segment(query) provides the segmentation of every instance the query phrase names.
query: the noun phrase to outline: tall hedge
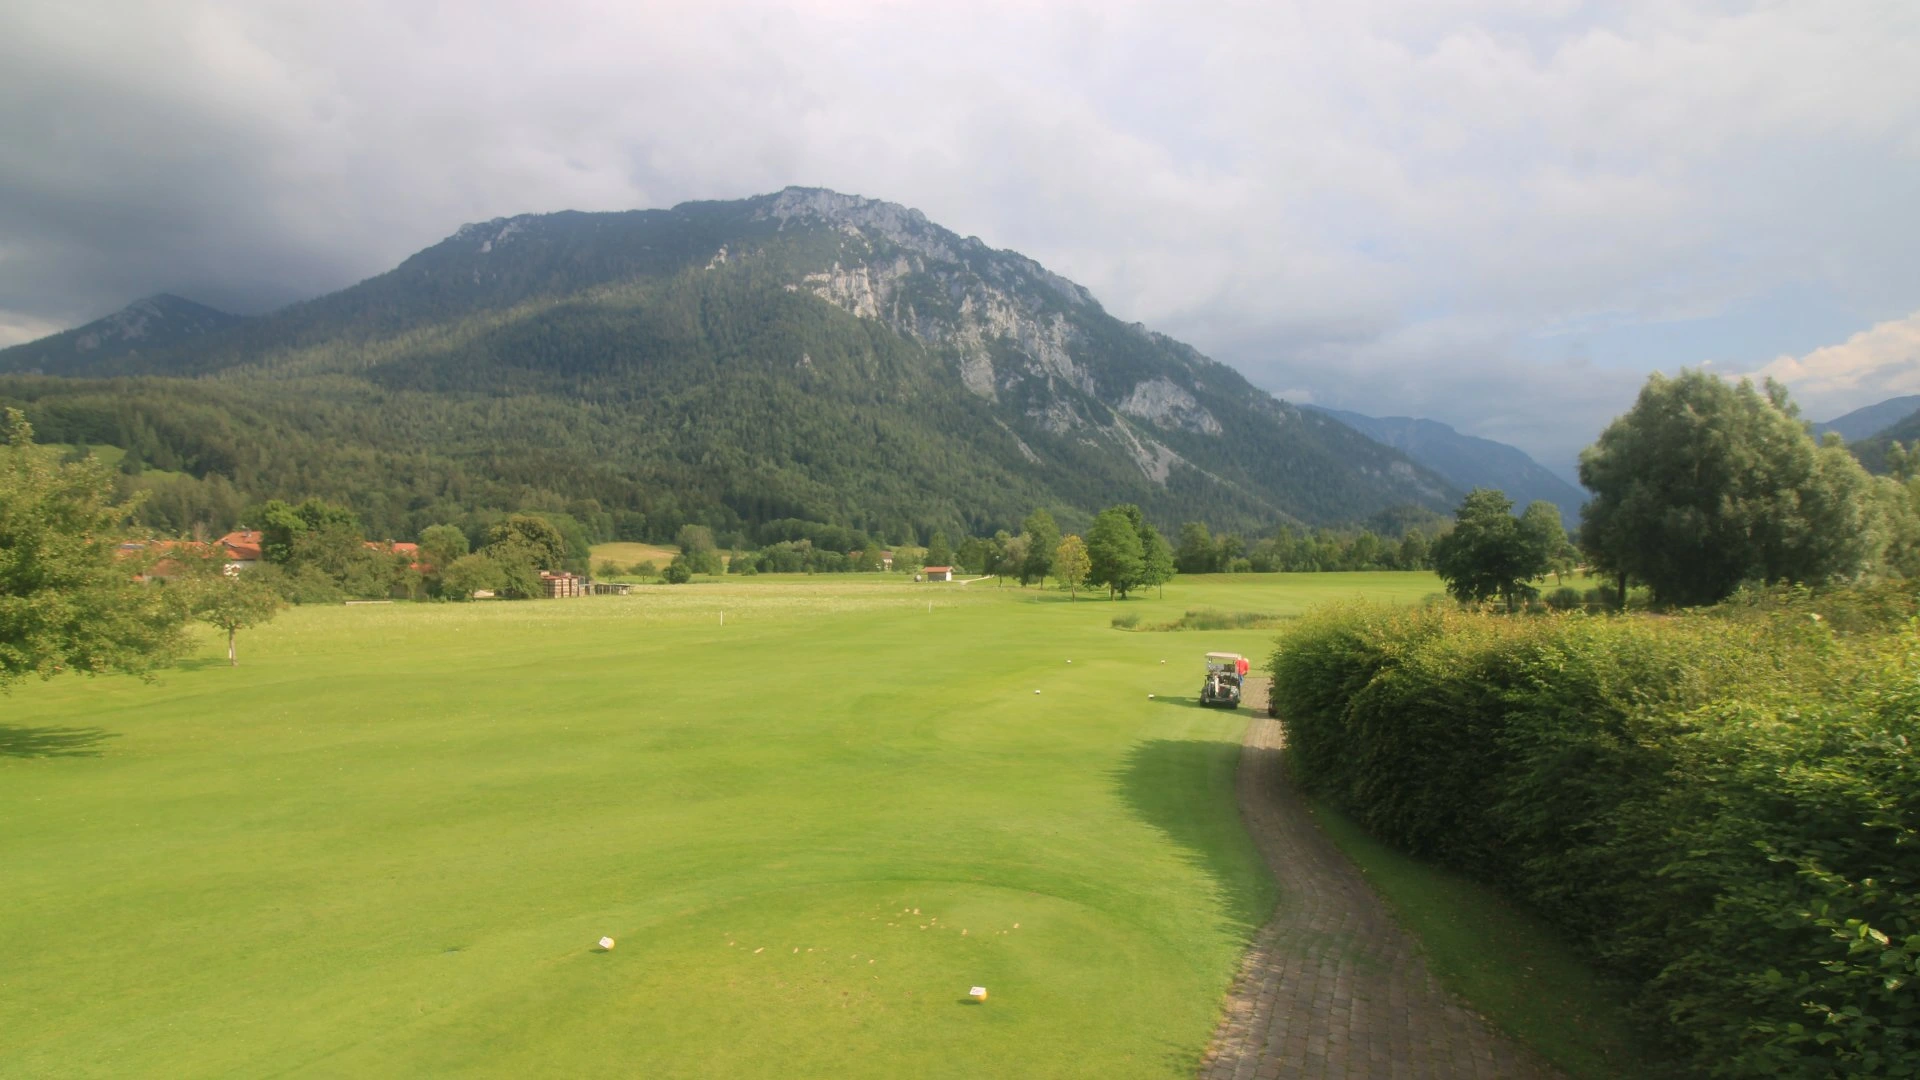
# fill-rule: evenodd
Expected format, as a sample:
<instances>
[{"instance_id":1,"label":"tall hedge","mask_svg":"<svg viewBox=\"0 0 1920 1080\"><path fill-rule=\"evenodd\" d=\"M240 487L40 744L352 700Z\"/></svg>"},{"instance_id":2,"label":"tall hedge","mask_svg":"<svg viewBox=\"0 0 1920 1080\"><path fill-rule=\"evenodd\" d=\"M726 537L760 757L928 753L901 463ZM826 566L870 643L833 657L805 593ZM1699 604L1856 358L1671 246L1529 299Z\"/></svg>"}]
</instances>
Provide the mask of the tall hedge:
<instances>
[{"instance_id":1,"label":"tall hedge","mask_svg":"<svg viewBox=\"0 0 1920 1080\"><path fill-rule=\"evenodd\" d=\"M1515 619L1434 607L1415 611L1353 606L1320 611L1289 628L1270 663L1297 777L1393 845L1489 881L1559 924L1597 960L1638 983L1642 1008L1694 1073L1717 1076L1920 1075L1920 1013L1920 810L1920 640L1911 626L1836 633L1834 621L1885 625L1887 607L1835 599L1841 619L1820 617L1819 602L1803 594L1705 615L1611 618L1576 615Z\"/></svg>"}]
</instances>

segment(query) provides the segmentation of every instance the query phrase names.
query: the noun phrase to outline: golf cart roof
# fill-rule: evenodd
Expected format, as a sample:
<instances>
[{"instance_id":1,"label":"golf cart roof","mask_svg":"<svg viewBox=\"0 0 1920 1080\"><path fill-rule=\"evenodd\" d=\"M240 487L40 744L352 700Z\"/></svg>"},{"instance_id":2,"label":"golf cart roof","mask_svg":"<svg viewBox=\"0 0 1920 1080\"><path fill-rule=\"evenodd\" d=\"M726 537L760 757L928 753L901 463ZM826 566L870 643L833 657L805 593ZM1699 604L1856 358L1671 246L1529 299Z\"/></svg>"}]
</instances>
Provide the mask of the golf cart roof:
<instances>
[{"instance_id":1,"label":"golf cart roof","mask_svg":"<svg viewBox=\"0 0 1920 1080\"><path fill-rule=\"evenodd\" d=\"M1206 659L1210 660L1225 661L1236 661L1243 658L1240 654L1228 652L1210 652L1206 654Z\"/></svg>"}]
</instances>

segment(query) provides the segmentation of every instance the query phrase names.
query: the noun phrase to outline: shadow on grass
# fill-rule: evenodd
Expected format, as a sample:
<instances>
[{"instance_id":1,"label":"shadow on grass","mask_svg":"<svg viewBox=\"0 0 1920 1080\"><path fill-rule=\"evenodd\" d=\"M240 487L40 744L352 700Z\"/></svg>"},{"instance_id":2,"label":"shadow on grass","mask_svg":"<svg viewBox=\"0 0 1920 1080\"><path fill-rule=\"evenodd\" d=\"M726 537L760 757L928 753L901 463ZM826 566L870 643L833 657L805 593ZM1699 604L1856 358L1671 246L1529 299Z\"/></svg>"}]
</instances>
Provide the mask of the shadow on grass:
<instances>
[{"instance_id":1,"label":"shadow on grass","mask_svg":"<svg viewBox=\"0 0 1920 1080\"><path fill-rule=\"evenodd\" d=\"M1186 861L1211 877L1231 931L1249 938L1271 915L1278 896L1275 882L1241 822L1235 795L1235 777L1242 747L1236 742L1218 740L1151 740L1134 746L1114 775L1118 794L1138 817L1176 843ZM1193 698L1159 700L1197 708Z\"/></svg>"},{"instance_id":2,"label":"shadow on grass","mask_svg":"<svg viewBox=\"0 0 1920 1080\"><path fill-rule=\"evenodd\" d=\"M119 736L102 728L29 727L0 724L0 757L33 758L76 757L99 757L104 753L98 747L107 740Z\"/></svg>"}]
</instances>

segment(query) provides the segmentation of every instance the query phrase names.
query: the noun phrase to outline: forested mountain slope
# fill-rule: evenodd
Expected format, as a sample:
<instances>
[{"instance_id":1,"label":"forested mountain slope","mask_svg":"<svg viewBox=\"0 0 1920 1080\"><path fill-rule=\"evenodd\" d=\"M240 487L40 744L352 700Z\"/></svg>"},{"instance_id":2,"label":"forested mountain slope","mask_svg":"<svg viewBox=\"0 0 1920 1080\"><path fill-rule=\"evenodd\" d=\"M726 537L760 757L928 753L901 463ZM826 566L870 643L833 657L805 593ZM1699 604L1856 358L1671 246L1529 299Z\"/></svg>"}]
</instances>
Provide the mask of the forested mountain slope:
<instances>
[{"instance_id":1,"label":"forested mountain slope","mask_svg":"<svg viewBox=\"0 0 1920 1080\"><path fill-rule=\"evenodd\" d=\"M69 375L140 366L145 357L166 357L175 349L201 342L244 321L241 317L167 293L136 301L120 311L76 328L0 351L0 371L25 371Z\"/></svg>"},{"instance_id":2,"label":"forested mountain slope","mask_svg":"<svg viewBox=\"0 0 1920 1080\"><path fill-rule=\"evenodd\" d=\"M807 188L767 196L628 213L531 215L473 225L360 285L164 349L94 354L54 368L32 344L0 352L0 369L86 377L0 377L0 400L25 403L46 440L128 445L139 461L252 496L323 496L351 503L376 531L398 536L476 509L540 508L603 516L623 535L661 537L689 520L748 535L780 518L835 522L900 540L938 528L988 531L1045 505L1073 525L1110 502L1135 501L1162 524L1194 518L1228 528L1352 521L1398 505L1447 508L1457 494L1442 478L1332 420L1278 401L1183 344L1109 316L1085 290L1021 256L960 237L899 206Z\"/></svg>"},{"instance_id":3,"label":"forested mountain slope","mask_svg":"<svg viewBox=\"0 0 1920 1080\"><path fill-rule=\"evenodd\" d=\"M1829 421L1812 424L1815 435L1821 435L1829 431L1837 433L1849 443L1868 439L1883 432L1920 412L1920 395L1907 395L1889 399L1855 410Z\"/></svg>"},{"instance_id":4,"label":"forested mountain slope","mask_svg":"<svg viewBox=\"0 0 1920 1080\"><path fill-rule=\"evenodd\" d=\"M1520 507L1538 499L1557 505L1568 527L1577 524L1586 493L1539 464L1518 447L1460 433L1450 426L1433 420L1402 417L1378 418L1341 410L1309 406L1327 413L1372 439L1395 448L1463 490L1479 487L1501 490Z\"/></svg>"}]
</instances>

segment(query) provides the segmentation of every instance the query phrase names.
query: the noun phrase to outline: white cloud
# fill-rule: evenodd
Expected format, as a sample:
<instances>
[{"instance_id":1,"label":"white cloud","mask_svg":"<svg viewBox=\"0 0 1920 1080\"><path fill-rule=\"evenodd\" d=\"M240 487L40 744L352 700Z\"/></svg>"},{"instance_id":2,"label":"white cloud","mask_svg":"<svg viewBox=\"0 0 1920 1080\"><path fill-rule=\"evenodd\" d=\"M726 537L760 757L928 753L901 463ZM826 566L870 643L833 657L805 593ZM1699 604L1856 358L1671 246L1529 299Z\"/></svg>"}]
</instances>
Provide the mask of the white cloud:
<instances>
[{"instance_id":1,"label":"white cloud","mask_svg":"<svg viewBox=\"0 0 1920 1080\"><path fill-rule=\"evenodd\" d=\"M1162 0L1071 0L934 5L839 0L805 5L558 2L401 6L357 0L319 6L285 0L30 0L0 7L0 233L34 255L0 262L0 308L68 324L159 289L256 310L375 274L468 221L528 211L645 207L815 183L914 205L945 225L1027 253L1089 286L1115 313L1182 336L1261 381L1365 412L1429 414L1481 435L1531 402L1487 393L1545 393L1555 413L1534 449L1591 437L1648 364L1602 354L1574 386L1567 368L1517 359L1542 334L1708 316L1802 288L1848 297L1863 324L1920 303L1913 190L1920 190L1920 86L1911 78L1920 7L1905 0L1581 4L1572 0L1357 0L1353 3L1192 5Z\"/></svg>"},{"instance_id":2,"label":"white cloud","mask_svg":"<svg viewBox=\"0 0 1920 1080\"><path fill-rule=\"evenodd\" d=\"M1904 318L1882 322L1851 336L1845 342L1816 349L1802 356L1780 356L1751 375L1756 379L1771 377L1785 384L1812 416L1833 415L1892 397L1920 393L1920 310Z\"/></svg>"}]
</instances>

